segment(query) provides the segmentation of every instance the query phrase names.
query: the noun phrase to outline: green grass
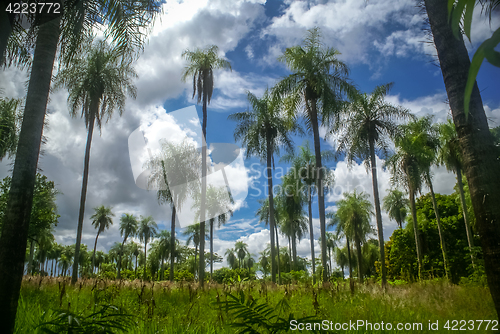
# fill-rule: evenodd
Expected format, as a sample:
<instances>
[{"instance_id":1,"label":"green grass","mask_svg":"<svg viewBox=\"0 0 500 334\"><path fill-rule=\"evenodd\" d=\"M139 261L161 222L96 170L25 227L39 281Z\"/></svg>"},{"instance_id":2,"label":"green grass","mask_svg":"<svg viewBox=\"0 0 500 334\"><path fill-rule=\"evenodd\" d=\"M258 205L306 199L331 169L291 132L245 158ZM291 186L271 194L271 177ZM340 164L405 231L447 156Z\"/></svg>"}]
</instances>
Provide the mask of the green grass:
<instances>
[{"instance_id":1,"label":"green grass","mask_svg":"<svg viewBox=\"0 0 500 334\"><path fill-rule=\"evenodd\" d=\"M398 323L423 323L424 330L418 333L445 333L443 326L447 320L498 320L488 288L483 287L451 285L443 281L393 286L383 293L377 284L357 285L355 294L351 294L347 281L318 288L303 284L297 285L275 286L257 281L233 285L209 285L202 291L196 284L182 283L171 284L167 282L156 283L100 281L91 280L80 282L74 286L68 285L68 280L32 278L23 282L16 324L16 333L52 333L36 326L60 317L58 321L64 322L75 318L81 322L96 322L100 319L109 319L111 323L118 323L129 329L128 331L111 330L106 333L236 333L239 329L230 325L248 321L248 311L241 317L235 317L236 312L226 308L227 293L237 296L243 294L248 305L258 306L265 303L275 316L288 320L291 313L293 319L309 317L340 323L363 320L373 323L385 322ZM114 313L105 318L99 311L105 304L118 307ZM333 331L340 333L388 333L396 331L372 331L361 329ZM440 331L428 331L428 321L439 321ZM62 332L61 327L44 326L55 332ZM95 328L86 332L74 330L73 333L98 333ZM267 333L263 327L255 327L257 333ZM87 317L95 311L97 315ZM487 332L482 330L468 332Z\"/></svg>"}]
</instances>

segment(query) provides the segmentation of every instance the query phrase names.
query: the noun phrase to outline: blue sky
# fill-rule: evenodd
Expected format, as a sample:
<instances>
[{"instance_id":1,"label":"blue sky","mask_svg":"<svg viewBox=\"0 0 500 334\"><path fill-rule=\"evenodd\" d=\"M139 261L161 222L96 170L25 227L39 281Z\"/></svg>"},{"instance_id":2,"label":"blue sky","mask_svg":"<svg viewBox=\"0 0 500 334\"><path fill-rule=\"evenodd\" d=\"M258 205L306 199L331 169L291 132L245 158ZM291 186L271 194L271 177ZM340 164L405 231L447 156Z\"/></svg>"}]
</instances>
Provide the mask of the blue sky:
<instances>
[{"instance_id":1,"label":"blue sky","mask_svg":"<svg viewBox=\"0 0 500 334\"><path fill-rule=\"evenodd\" d=\"M154 193L145 191L135 186L128 154L127 139L134 129L156 116L195 104L192 95L192 82L183 83L180 79L185 62L181 57L182 51L214 44L219 47L221 55L231 62L233 72L217 71L215 77L215 91L209 108L207 137L209 143L220 142L234 143L234 122L226 120L229 114L247 109L246 91L261 96L266 87L270 87L290 71L275 59L288 47L301 44L307 30L316 26L321 29L324 44L341 52L339 58L350 67L350 80L362 91L369 93L378 85L394 81L394 86L387 98L388 102L408 108L417 115L434 114L436 121L445 121L449 114L442 76L436 64L435 51L423 20L425 16L413 0L263 1L186 0L166 2L163 13L152 29L149 41L136 65L138 95L136 100L129 99L123 117L116 115L103 127L102 136L95 132L92 146L89 189L86 208L83 241L92 247L95 234L89 220L93 207L103 204L112 206L116 215L114 226L99 237L98 249L107 250L115 242L121 240L118 230L119 217L125 212L140 215L152 215L162 228L170 225L170 209L157 203ZM58 242L66 244L74 243L80 192L86 130L82 119L70 119L66 102L67 91L53 92L49 106L49 127L43 134L48 138L39 164L45 174L57 184L62 193L58 198L60 221L55 233ZM250 189L250 194L228 223L216 232L215 251L222 254L238 240L246 241L255 257L269 239L269 230L253 217L258 204ZM335 170L336 192L327 198L327 208L332 211L342 192L358 187L371 195L371 179L363 165L356 165L349 171L344 160L326 164ZM499 69L485 63L478 76L478 82L491 128L500 125ZM26 72L11 68L0 74L0 86L8 97L25 97ZM500 25L500 20L496 17L490 26L476 14L472 31L473 44L466 43L471 52ZM453 193L454 177L442 168L434 168L435 190L441 193ZM263 178L253 179L242 169L238 182L263 189L267 181ZM379 169L381 197L390 186L388 172ZM389 238L396 225L383 213L385 239ZM297 248L300 256L309 257L309 239L303 239ZM0 178L9 175L10 161L6 159L0 164ZM313 212L316 240L319 233L318 207L315 201ZM332 138L322 141L322 150L336 147ZM247 169L261 161L253 158L245 161ZM312 135L295 140L297 147L307 138L312 144ZM200 119L202 106L196 106ZM287 166L277 163L276 168Z\"/></svg>"}]
</instances>

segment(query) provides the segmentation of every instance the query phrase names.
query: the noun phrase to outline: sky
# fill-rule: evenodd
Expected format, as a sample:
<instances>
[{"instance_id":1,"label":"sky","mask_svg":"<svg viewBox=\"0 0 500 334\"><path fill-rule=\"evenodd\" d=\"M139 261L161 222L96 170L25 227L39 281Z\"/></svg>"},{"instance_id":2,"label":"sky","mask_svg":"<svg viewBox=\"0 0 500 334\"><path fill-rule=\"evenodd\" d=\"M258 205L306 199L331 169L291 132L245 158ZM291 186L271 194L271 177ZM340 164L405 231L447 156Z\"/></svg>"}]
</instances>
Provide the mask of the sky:
<instances>
[{"instance_id":1,"label":"sky","mask_svg":"<svg viewBox=\"0 0 500 334\"><path fill-rule=\"evenodd\" d=\"M192 81L182 82L181 78L186 62L181 56L184 51L217 44L220 56L231 62L232 71L220 70L215 72L213 97L208 108L207 141L213 148L215 143L235 143L233 135L236 123L227 119L230 114L248 110L247 91L259 96L291 71L276 59L289 47L301 44L309 28L320 27L323 45L335 48L341 53L338 58L347 64L350 70L349 77L360 91L369 93L378 85L395 82L386 99L389 103L407 108L417 116L432 114L436 122L442 122L451 116L441 73L436 61L436 53L425 22L425 14L415 0L359 0L307 1L179 0L166 3L151 29L148 41L135 65L137 99L127 98L125 111L121 117L117 113L93 135L82 242L92 249L97 231L92 227L90 219L95 207L102 205L111 206L115 215L111 228L100 235L97 249L107 251L115 242L122 241L119 231L119 218L125 213L147 216L152 215L160 229L170 229L171 207L158 204L155 191L137 187L133 166L134 155L129 155L129 136L139 127L143 133L160 119L169 125L161 128L167 138L184 138L188 127L174 120L170 113L189 107L201 120L201 108L192 97ZM60 193L57 197L59 221L54 233L57 243L70 244L75 242L87 131L82 118L70 118L66 90L51 92L47 113L47 125L44 130L45 139L38 165L42 174L54 181ZM214 231L214 251L221 255L237 241L244 241L256 259L269 241L269 229L255 217L259 199L265 196L267 183L264 166L258 158L246 159L243 148L235 162L226 168L232 190L241 195L233 215L227 223ZM325 163L335 174L335 186L326 197L327 212L336 210L335 204L344 193L355 189L368 192L372 201L371 177L362 163L349 168L345 160ZM499 69L484 62L477 79L490 127L500 126ZM29 72L9 67L0 73L0 87L6 97L25 98ZM500 18L494 17L490 25L476 9L472 30L472 43L465 42L471 54L500 24ZM456 178L442 167L433 170L435 193L452 194ZM384 160L381 156L377 160L380 197L384 197L391 186L389 172L382 168ZM312 203L316 254L320 253L318 203ZM397 225L383 212L384 237L387 241ZM298 243L298 255L310 258L310 240L307 236ZM0 178L10 175L13 161L6 158L0 164ZM274 184L280 184L279 178L288 166L275 157L276 164ZM322 150L336 149L335 138L322 138ZM312 143L312 133L295 139L296 148L306 140ZM176 236L183 242L187 239L181 234L186 224L179 222ZM281 235L279 245L287 245L287 239ZM184 205L181 212L190 213L190 205ZM215 269L227 264L225 262L215 264ZM326 129L321 129L322 136L326 136Z\"/></svg>"}]
</instances>

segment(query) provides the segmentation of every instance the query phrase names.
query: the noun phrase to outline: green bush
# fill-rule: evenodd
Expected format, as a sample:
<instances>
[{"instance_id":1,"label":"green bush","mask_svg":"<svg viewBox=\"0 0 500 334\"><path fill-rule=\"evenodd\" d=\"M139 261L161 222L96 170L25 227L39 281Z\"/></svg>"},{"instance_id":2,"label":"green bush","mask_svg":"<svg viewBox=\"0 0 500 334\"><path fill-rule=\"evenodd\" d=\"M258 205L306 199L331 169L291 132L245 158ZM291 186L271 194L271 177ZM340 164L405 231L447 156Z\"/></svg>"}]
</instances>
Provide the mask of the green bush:
<instances>
[{"instance_id":1,"label":"green bush","mask_svg":"<svg viewBox=\"0 0 500 334\"><path fill-rule=\"evenodd\" d=\"M248 269L244 268L231 269L227 268L221 268L213 272L212 279L216 282L220 284L224 283L225 284L230 284L245 280L255 280L255 274Z\"/></svg>"}]
</instances>

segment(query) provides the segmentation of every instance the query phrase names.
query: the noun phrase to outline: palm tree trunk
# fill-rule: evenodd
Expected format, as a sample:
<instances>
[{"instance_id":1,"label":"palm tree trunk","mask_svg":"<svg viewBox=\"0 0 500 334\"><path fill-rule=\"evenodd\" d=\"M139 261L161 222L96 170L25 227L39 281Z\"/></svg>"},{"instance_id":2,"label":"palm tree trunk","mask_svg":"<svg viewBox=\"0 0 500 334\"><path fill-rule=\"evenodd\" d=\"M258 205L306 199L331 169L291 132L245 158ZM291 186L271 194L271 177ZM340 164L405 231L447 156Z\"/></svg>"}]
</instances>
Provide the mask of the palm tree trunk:
<instances>
[{"instance_id":1,"label":"palm tree trunk","mask_svg":"<svg viewBox=\"0 0 500 334\"><path fill-rule=\"evenodd\" d=\"M24 267L29 225L37 167L46 107L48 99L53 66L60 32L60 16L49 14L43 14L41 18L47 20L39 28L26 101L24 115L20 133L13 171L9 198L5 212L0 240L0 273L9 273L9 275L0 275L0 333L12 333L14 329L17 307Z\"/></svg>"},{"instance_id":2,"label":"palm tree trunk","mask_svg":"<svg viewBox=\"0 0 500 334\"><path fill-rule=\"evenodd\" d=\"M350 238L346 237L346 242L348 257L349 271L349 275L350 281L352 278L352 264L351 251L349 239Z\"/></svg>"},{"instance_id":3,"label":"palm tree trunk","mask_svg":"<svg viewBox=\"0 0 500 334\"><path fill-rule=\"evenodd\" d=\"M171 228L171 237L170 241L171 245L170 258L170 265L169 278L170 282L174 282L174 270L175 248L175 228L176 210L175 205L172 205L172 209Z\"/></svg>"},{"instance_id":4,"label":"palm tree trunk","mask_svg":"<svg viewBox=\"0 0 500 334\"><path fill-rule=\"evenodd\" d=\"M125 235L125 236L120 249L119 257L117 265L117 277L116 275L117 280L120 280L121 278L121 267L122 257L124 246L125 243L128 236L129 235ZM94 270L93 268L92 270Z\"/></svg>"},{"instance_id":5,"label":"palm tree trunk","mask_svg":"<svg viewBox=\"0 0 500 334\"><path fill-rule=\"evenodd\" d=\"M204 282L205 264L204 256L205 244L205 214L206 191L207 185L206 181L207 163L207 110L208 88L207 84L209 75L208 70L203 70L203 107L202 136L202 177L201 188L200 211L200 239L199 280L200 285L203 289Z\"/></svg>"},{"instance_id":6,"label":"palm tree trunk","mask_svg":"<svg viewBox=\"0 0 500 334\"><path fill-rule=\"evenodd\" d=\"M214 219L210 219L210 281L212 281L213 267L213 225Z\"/></svg>"},{"instance_id":7,"label":"palm tree trunk","mask_svg":"<svg viewBox=\"0 0 500 334\"><path fill-rule=\"evenodd\" d=\"M289 263L289 269L291 272L292 268L292 253L291 238L289 234L288 237L288 247Z\"/></svg>"},{"instance_id":8,"label":"palm tree trunk","mask_svg":"<svg viewBox=\"0 0 500 334\"><path fill-rule=\"evenodd\" d=\"M377 229L378 233L379 249L379 260L381 265L382 287L384 290L387 285L386 272L385 259L384 240L382 218L381 213L379 192L378 189L378 179L377 175L376 162L375 147L373 138L371 138L369 142L370 150L370 157L372 177L372 182L374 198L376 217Z\"/></svg>"},{"instance_id":9,"label":"palm tree trunk","mask_svg":"<svg viewBox=\"0 0 500 334\"><path fill-rule=\"evenodd\" d=\"M195 249L195 253L194 266L194 274L196 278L197 268L197 259L198 249L196 245ZM198 277L199 279L199 276Z\"/></svg>"},{"instance_id":10,"label":"palm tree trunk","mask_svg":"<svg viewBox=\"0 0 500 334\"><path fill-rule=\"evenodd\" d=\"M422 279L422 260L421 247L420 247L418 223L416 211L415 202L414 190L410 186L409 192L411 212L412 216L414 232L416 247L417 256L418 264L418 276L419 280Z\"/></svg>"},{"instance_id":11,"label":"palm tree trunk","mask_svg":"<svg viewBox=\"0 0 500 334\"><path fill-rule=\"evenodd\" d=\"M431 195L432 202L435 213L438 230L442 252L443 257L445 274L448 279L449 277L449 267L447 258L446 253L446 245L444 240L444 236L441 225L439 212L435 196L433 189L432 181L431 180L429 174L426 174L427 183L429 187Z\"/></svg>"},{"instance_id":12,"label":"palm tree trunk","mask_svg":"<svg viewBox=\"0 0 500 334\"><path fill-rule=\"evenodd\" d=\"M358 279L360 283L363 283L364 280L362 268L362 260L363 260L362 256L361 247L361 243L359 237L356 237L355 239L357 255L358 259L357 263L358 271Z\"/></svg>"},{"instance_id":13,"label":"palm tree trunk","mask_svg":"<svg viewBox=\"0 0 500 334\"><path fill-rule=\"evenodd\" d=\"M144 255L145 253L144 263L143 280L146 280L147 276L146 277L147 267L147 241L145 237L145 244Z\"/></svg>"},{"instance_id":14,"label":"palm tree trunk","mask_svg":"<svg viewBox=\"0 0 500 334\"><path fill-rule=\"evenodd\" d=\"M97 243L99 234L100 234L101 230L99 229L97 234L96 237L93 251L92 262L91 267L92 273L94 272L95 264L95 256ZM118 264L117 265L118 267Z\"/></svg>"},{"instance_id":15,"label":"palm tree trunk","mask_svg":"<svg viewBox=\"0 0 500 334\"><path fill-rule=\"evenodd\" d=\"M278 280L278 285L281 285L281 277L280 260L279 243L278 230L279 229L275 228L276 240L276 246L278 251L277 254L277 258L278 266L277 264Z\"/></svg>"},{"instance_id":16,"label":"palm tree trunk","mask_svg":"<svg viewBox=\"0 0 500 334\"><path fill-rule=\"evenodd\" d=\"M446 1L432 0L424 0L442 72L450 106L460 143L465 171L467 178L476 220L477 229L480 236L484 259L484 264L490 290L498 315L500 316L500 256L500 206L498 202L500 195L500 164L489 129L479 90L476 83L472 93L469 114L467 120L464 111L464 92L470 64L467 50L462 39L456 40L448 23L447 6Z\"/></svg>"},{"instance_id":17,"label":"palm tree trunk","mask_svg":"<svg viewBox=\"0 0 500 334\"><path fill-rule=\"evenodd\" d=\"M275 239L275 228L274 206L273 189L272 172L271 168L272 164L271 161L273 152L271 145L270 135L268 134L266 138L267 152L266 151L267 159L267 171L268 185L269 207L269 219L270 231L271 253L271 279L273 283L276 283L276 264Z\"/></svg>"},{"instance_id":18,"label":"palm tree trunk","mask_svg":"<svg viewBox=\"0 0 500 334\"><path fill-rule=\"evenodd\" d=\"M314 234L312 222L312 199L311 188L309 185L308 190L308 210L309 226L309 230L311 249L312 268L313 284L317 283L316 282L315 269L315 262L314 241Z\"/></svg>"},{"instance_id":19,"label":"palm tree trunk","mask_svg":"<svg viewBox=\"0 0 500 334\"><path fill-rule=\"evenodd\" d=\"M75 247L75 259L79 258L80 249L82 234L85 206L87 189L89 168L90 152L95 120L95 115L97 115L98 109L98 100L96 100L91 102L92 104L90 112L91 112L91 118L89 122L89 126L86 146L84 161L84 166L82 186L79 213L77 231L77 235ZM76 284L78 277L78 267L79 263L75 260L73 264L73 268L72 275L71 284Z\"/></svg>"},{"instance_id":20,"label":"palm tree trunk","mask_svg":"<svg viewBox=\"0 0 500 334\"><path fill-rule=\"evenodd\" d=\"M30 250L28 263L27 268L27 275L32 275L33 271L33 265L34 247L34 241L32 238L30 241Z\"/></svg>"},{"instance_id":21,"label":"palm tree trunk","mask_svg":"<svg viewBox=\"0 0 500 334\"><path fill-rule=\"evenodd\" d=\"M331 248L328 249L329 257L329 262L330 272L329 274L331 275L333 271L332 268L332 263L331 252Z\"/></svg>"},{"instance_id":22,"label":"palm tree trunk","mask_svg":"<svg viewBox=\"0 0 500 334\"><path fill-rule=\"evenodd\" d=\"M137 265L138 255L136 256L135 265L135 275L134 275L137 280Z\"/></svg>"},{"instance_id":23,"label":"palm tree trunk","mask_svg":"<svg viewBox=\"0 0 500 334\"><path fill-rule=\"evenodd\" d=\"M328 274L326 270L327 266L327 262L326 259L327 255L326 244L326 231L325 214L324 191L322 181L322 166L320 144L319 129L316 105L316 100L311 100L310 115L314 138L315 158L317 172L316 177L317 177L318 199L320 222L321 251L322 258L323 276L323 282L328 282Z\"/></svg>"},{"instance_id":24,"label":"palm tree trunk","mask_svg":"<svg viewBox=\"0 0 500 334\"><path fill-rule=\"evenodd\" d=\"M295 230L293 231L292 240L293 264L293 269L296 270L297 270L297 240Z\"/></svg>"},{"instance_id":25,"label":"palm tree trunk","mask_svg":"<svg viewBox=\"0 0 500 334\"><path fill-rule=\"evenodd\" d=\"M473 251L474 243L472 232L470 227L467 206L466 202L463 187L461 167L456 167L456 173L457 183L459 191L461 206L462 208L465 225L468 243L473 268L475 268L475 262L474 255Z\"/></svg>"}]
</instances>

